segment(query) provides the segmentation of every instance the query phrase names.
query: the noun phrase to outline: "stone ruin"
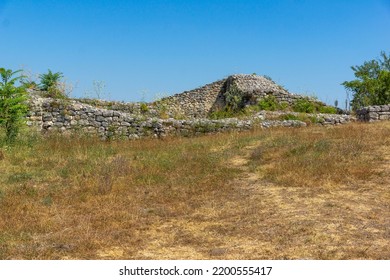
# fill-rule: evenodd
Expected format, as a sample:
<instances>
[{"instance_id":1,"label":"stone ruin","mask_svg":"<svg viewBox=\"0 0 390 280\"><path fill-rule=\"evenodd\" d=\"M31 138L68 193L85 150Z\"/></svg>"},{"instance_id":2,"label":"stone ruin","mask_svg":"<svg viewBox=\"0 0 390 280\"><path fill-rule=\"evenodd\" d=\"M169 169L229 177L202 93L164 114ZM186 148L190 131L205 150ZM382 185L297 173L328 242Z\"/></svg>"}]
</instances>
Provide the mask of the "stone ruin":
<instances>
[{"instance_id":1,"label":"stone ruin","mask_svg":"<svg viewBox=\"0 0 390 280\"><path fill-rule=\"evenodd\" d=\"M266 96L271 94L278 101L293 105L296 101L307 97L290 93L282 87L270 80L261 76L253 75L233 75L226 78L193 90L174 95L151 103L134 103L114 102L98 100L69 99L59 100L42 97L41 93L31 92L30 105L30 111L27 117L27 124L44 132L51 131L96 133L103 138L116 138L135 139L145 137L164 137L170 135L187 136L236 130L247 130L256 127L287 126L306 126L305 122L294 120L267 120L265 112L259 112L245 119L230 118L228 119L212 120L208 118L211 113L222 108L226 105L226 94L232 87L236 87L243 95L246 105L254 104ZM348 122L353 118L347 115L321 115L317 116L322 124L338 124Z\"/></svg>"}]
</instances>

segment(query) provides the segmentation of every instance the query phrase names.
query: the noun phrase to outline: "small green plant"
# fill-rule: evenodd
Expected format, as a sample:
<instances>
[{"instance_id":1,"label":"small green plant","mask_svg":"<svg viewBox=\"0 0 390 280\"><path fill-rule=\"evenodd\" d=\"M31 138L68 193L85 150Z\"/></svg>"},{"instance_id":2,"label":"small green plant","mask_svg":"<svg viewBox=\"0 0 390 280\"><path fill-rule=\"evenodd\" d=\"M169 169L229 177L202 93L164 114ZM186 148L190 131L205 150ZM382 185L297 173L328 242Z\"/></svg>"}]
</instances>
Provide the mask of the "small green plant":
<instances>
[{"instance_id":1,"label":"small green plant","mask_svg":"<svg viewBox=\"0 0 390 280\"><path fill-rule=\"evenodd\" d=\"M320 113L329 114L336 114L337 112L337 108L329 106L321 106L318 108L318 112Z\"/></svg>"},{"instance_id":2,"label":"small green plant","mask_svg":"<svg viewBox=\"0 0 390 280\"><path fill-rule=\"evenodd\" d=\"M316 110L315 104L307 98L303 98L305 99L301 99L297 100L293 106L293 110L296 112L307 113L314 113Z\"/></svg>"},{"instance_id":3,"label":"small green plant","mask_svg":"<svg viewBox=\"0 0 390 280\"><path fill-rule=\"evenodd\" d=\"M45 92L45 96L55 98L62 99L67 97L65 93L65 88L64 83L61 83L61 79L65 76L60 72L53 73L49 68L48 73L39 75L40 80L40 84L39 87L41 90Z\"/></svg>"},{"instance_id":4,"label":"small green plant","mask_svg":"<svg viewBox=\"0 0 390 280\"><path fill-rule=\"evenodd\" d=\"M141 103L140 105L140 109L141 113L147 113L149 110L149 108L146 103Z\"/></svg>"},{"instance_id":5,"label":"small green plant","mask_svg":"<svg viewBox=\"0 0 390 280\"><path fill-rule=\"evenodd\" d=\"M23 123L23 118L28 111L28 106L24 103L27 99L27 94L26 90L24 86L15 86L15 83L21 80L21 76L13 78L11 77L20 72L20 70L18 71L12 72L12 70L1 68L0 69L1 80L0 85L0 126L5 129L5 137L6 143L12 143L14 142Z\"/></svg>"},{"instance_id":6,"label":"small green plant","mask_svg":"<svg viewBox=\"0 0 390 280\"><path fill-rule=\"evenodd\" d=\"M285 114L287 115L283 115L279 118L281 118L281 120L299 120L301 119L297 116L293 114Z\"/></svg>"},{"instance_id":7,"label":"small green plant","mask_svg":"<svg viewBox=\"0 0 390 280\"><path fill-rule=\"evenodd\" d=\"M167 99L163 98L156 100L153 104L155 107L161 119L165 119L169 118L168 109L169 105L169 101Z\"/></svg>"},{"instance_id":8,"label":"small green plant","mask_svg":"<svg viewBox=\"0 0 390 280\"><path fill-rule=\"evenodd\" d=\"M212 112L209 116L210 119L222 119L235 117L237 115L234 112L227 108L225 108L225 109Z\"/></svg>"},{"instance_id":9,"label":"small green plant","mask_svg":"<svg viewBox=\"0 0 390 280\"><path fill-rule=\"evenodd\" d=\"M237 86L231 86L225 95L226 105L226 111L230 111L229 110L236 113L243 109L244 105L243 94L238 88Z\"/></svg>"},{"instance_id":10,"label":"small green plant","mask_svg":"<svg viewBox=\"0 0 390 280\"><path fill-rule=\"evenodd\" d=\"M49 69L47 74L43 74L39 75L40 80L40 89L44 91L49 91L50 88L57 87L59 82L63 78L63 74L60 72L53 73L50 69Z\"/></svg>"},{"instance_id":11,"label":"small green plant","mask_svg":"<svg viewBox=\"0 0 390 280\"><path fill-rule=\"evenodd\" d=\"M279 109L280 107L276 99L273 95L269 95L265 97L258 102L258 108L261 110L271 111L275 111Z\"/></svg>"}]
</instances>

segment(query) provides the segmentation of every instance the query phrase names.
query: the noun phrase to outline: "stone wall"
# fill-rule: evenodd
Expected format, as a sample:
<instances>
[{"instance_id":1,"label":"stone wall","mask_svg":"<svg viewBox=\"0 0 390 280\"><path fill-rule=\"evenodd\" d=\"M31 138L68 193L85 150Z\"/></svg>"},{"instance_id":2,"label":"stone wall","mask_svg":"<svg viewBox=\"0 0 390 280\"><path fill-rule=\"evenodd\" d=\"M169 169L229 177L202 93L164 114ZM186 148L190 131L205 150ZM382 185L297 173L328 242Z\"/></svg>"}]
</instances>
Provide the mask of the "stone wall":
<instances>
[{"instance_id":1,"label":"stone wall","mask_svg":"<svg viewBox=\"0 0 390 280\"><path fill-rule=\"evenodd\" d=\"M213 106L217 101L218 97L222 95L226 90L226 79L223 79L192 90L188 91L168 97L162 99L152 104L152 106L166 106L167 114L171 117L177 116L183 118L206 118L209 114Z\"/></svg>"},{"instance_id":2,"label":"stone wall","mask_svg":"<svg viewBox=\"0 0 390 280\"><path fill-rule=\"evenodd\" d=\"M269 117L270 113L260 112L244 119L233 118L218 120L206 119L212 111L223 108L226 104L226 93L233 87L238 88L248 105L258 101L265 96L272 94L278 101L293 104L298 100L306 97L291 94L270 80L260 76L252 75L234 75L229 77L190 91L164 98L152 103L133 103L115 102L89 99L70 99L58 100L50 98L43 98L40 92L30 92L30 111L27 117L27 124L44 132L52 131L97 133L103 138L121 138L134 139L144 137L163 137L171 135L189 136L205 133L213 133L234 130L247 130L256 127L287 126L303 126L307 124L298 120L281 120L280 114L288 113L273 113L275 117ZM318 123L329 125L345 123L351 120L350 116L334 115L323 115L318 117Z\"/></svg>"},{"instance_id":3,"label":"stone wall","mask_svg":"<svg viewBox=\"0 0 390 280\"><path fill-rule=\"evenodd\" d=\"M386 120L390 120L390 104L388 105L383 105L371 106L365 107L356 111L356 115L359 121L371 121Z\"/></svg>"},{"instance_id":4,"label":"stone wall","mask_svg":"<svg viewBox=\"0 0 390 280\"><path fill-rule=\"evenodd\" d=\"M254 75L237 74L229 77L193 90L174 95L160 100L160 101L149 104L151 112L156 112L156 106L165 106L166 113L169 117L194 118L207 118L212 112L223 109L227 104L226 99L226 93L235 87L241 92L245 105L252 105L256 104L263 98L270 95L274 96L277 102L285 102L289 106L293 106L297 100L307 99L325 106L325 104L317 100L304 96L290 93L282 87L278 85L274 82L262 76Z\"/></svg>"},{"instance_id":5,"label":"stone wall","mask_svg":"<svg viewBox=\"0 0 390 280\"><path fill-rule=\"evenodd\" d=\"M78 101L100 108L140 115L148 117L186 119L206 118L214 111L220 110L226 106L226 93L234 87L238 88L242 95L246 105L251 105L256 104L263 98L270 95L274 96L276 101L286 103L290 106L293 106L297 100L308 99L309 97L290 93L282 87L270 80L262 76L238 74L230 76L228 78L220 80L192 90L166 97L151 103L140 103L142 102L131 103L107 101L92 99L79 99ZM317 100L311 99L313 101L325 106L325 104Z\"/></svg>"},{"instance_id":6,"label":"stone wall","mask_svg":"<svg viewBox=\"0 0 390 280\"><path fill-rule=\"evenodd\" d=\"M297 100L306 99L325 105L325 104L319 101L309 97L296 94L293 94L289 92L281 86L276 84L276 83L268 78L262 76L254 75L245 75L242 74L238 75L233 75L228 77L226 87L227 91L232 87L236 87L240 91L241 91L247 100L247 105L252 105L257 103L265 97L270 95L274 96L279 103L284 102L290 106L294 105Z\"/></svg>"},{"instance_id":7,"label":"stone wall","mask_svg":"<svg viewBox=\"0 0 390 280\"><path fill-rule=\"evenodd\" d=\"M290 127L305 126L305 123L297 120L282 121L276 120L264 120L261 115L255 116L251 119L241 120L234 118L220 120L200 119L181 120L170 118L166 119L152 118L111 110L99 108L73 100L57 100L50 98L45 98L35 97L30 102L30 111L27 117L27 123L30 127L34 127L43 132L56 131L67 133L88 133L97 134L104 139L113 138L136 139L146 137L187 136L236 130L237 131L247 130L257 127L262 127L281 126Z\"/></svg>"}]
</instances>

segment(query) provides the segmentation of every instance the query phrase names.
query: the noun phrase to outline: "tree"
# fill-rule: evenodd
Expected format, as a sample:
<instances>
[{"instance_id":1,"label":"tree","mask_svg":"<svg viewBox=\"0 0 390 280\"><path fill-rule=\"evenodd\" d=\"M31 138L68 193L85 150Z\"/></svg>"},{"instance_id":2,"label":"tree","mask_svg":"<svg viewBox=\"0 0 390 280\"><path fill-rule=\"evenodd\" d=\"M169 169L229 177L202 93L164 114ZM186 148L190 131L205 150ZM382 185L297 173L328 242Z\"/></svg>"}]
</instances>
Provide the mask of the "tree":
<instances>
[{"instance_id":1,"label":"tree","mask_svg":"<svg viewBox=\"0 0 390 280\"><path fill-rule=\"evenodd\" d=\"M346 81L342 83L348 92L349 91L353 94L353 98L351 102L351 107L355 110L365 106L390 104L390 57L385 52L381 52L381 59L368 61L364 62L364 64L360 66L352 66L351 69L355 72L354 74L357 79L350 81Z\"/></svg>"},{"instance_id":2,"label":"tree","mask_svg":"<svg viewBox=\"0 0 390 280\"><path fill-rule=\"evenodd\" d=\"M40 88L41 90L46 92L49 97L57 98L61 98L65 97L65 96L64 92L60 89L60 82L63 77L63 73L59 72L53 73L49 68L48 73L39 75L40 81Z\"/></svg>"},{"instance_id":3,"label":"tree","mask_svg":"<svg viewBox=\"0 0 390 280\"><path fill-rule=\"evenodd\" d=\"M21 70L13 72L8 69L0 68L1 81L0 84L0 126L5 129L6 142L11 144L15 140L18 134L20 128L23 123L23 118L28 111L28 107L25 102L27 98L27 94L26 90L24 86L15 86L15 83L21 80L23 76L20 76L13 78L13 76L21 71Z\"/></svg>"}]
</instances>

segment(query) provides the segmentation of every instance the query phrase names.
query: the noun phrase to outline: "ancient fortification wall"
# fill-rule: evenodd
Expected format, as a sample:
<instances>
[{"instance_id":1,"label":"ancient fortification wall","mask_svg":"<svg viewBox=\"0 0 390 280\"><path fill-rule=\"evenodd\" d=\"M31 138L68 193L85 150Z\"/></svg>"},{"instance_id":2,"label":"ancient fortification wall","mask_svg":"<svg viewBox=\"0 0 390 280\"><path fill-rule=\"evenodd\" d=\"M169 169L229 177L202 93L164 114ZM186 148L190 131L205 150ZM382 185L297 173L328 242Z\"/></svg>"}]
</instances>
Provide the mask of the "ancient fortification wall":
<instances>
[{"instance_id":1,"label":"ancient fortification wall","mask_svg":"<svg viewBox=\"0 0 390 280\"><path fill-rule=\"evenodd\" d=\"M31 103L31 110L27 118L27 124L42 131L79 132L97 134L103 138L114 138L137 139L143 137L163 137L171 135L189 136L207 133L211 133L235 130L247 130L256 127L285 126L306 126L304 122L292 120L288 121L264 121L261 115L248 120L229 119L217 120L202 119L180 120L170 118L166 119L152 118L146 118L142 116L110 110L98 108L72 100L56 100L49 98L35 98Z\"/></svg>"},{"instance_id":2,"label":"ancient fortification wall","mask_svg":"<svg viewBox=\"0 0 390 280\"><path fill-rule=\"evenodd\" d=\"M390 120L390 104L388 105L382 105L365 107L356 111L356 113L358 120L363 121L371 121L386 120Z\"/></svg>"},{"instance_id":3,"label":"ancient fortification wall","mask_svg":"<svg viewBox=\"0 0 390 280\"><path fill-rule=\"evenodd\" d=\"M112 102L96 100L74 100L68 99L58 100L50 98L44 98L35 92L31 92L30 105L30 111L27 117L27 124L44 132L49 131L97 133L103 138L117 138L136 139L142 137L164 137L170 135L178 135L185 136L234 130L247 130L256 127L287 126L306 126L304 122L293 120L282 121L276 117L266 120L266 112L260 112L244 120L234 118L218 120L206 119L211 112L226 105L225 93L232 87L238 88L245 98L246 104L253 104L265 96L272 94L277 100L292 104L297 100L305 97L290 94L284 89L273 82L260 76L250 75L235 75L196 89L171 96L152 103L134 103ZM340 124L352 120L348 115L323 115L318 117L318 122L324 124Z\"/></svg>"},{"instance_id":4,"label":"ancient fortification wall","mask_svg":"<svg viewBox=\"0 0 390 280\"><path fill-rule=\"evenodd\" d=\"M153 112L154 106L158 105L167 107L167 115L174 117L176 116L188 118L207 118L211 112L222 109L226 104L226 93L230 91L233 87L237 88L242 94L246 105L253 105L257 103L266 96L271 95L275 97L276 101L286 103L290 106L294 105L297 100L306 99L309 97L289 93L287 90L268 79L262 76L238 74L230 76L228 78L188 91L165 98L158 102L150 104L150 111ZM311 100L318 103L324 104L316 100Z\"/></svg>"}]
</instances>

